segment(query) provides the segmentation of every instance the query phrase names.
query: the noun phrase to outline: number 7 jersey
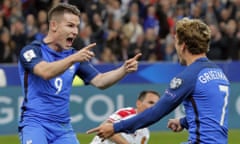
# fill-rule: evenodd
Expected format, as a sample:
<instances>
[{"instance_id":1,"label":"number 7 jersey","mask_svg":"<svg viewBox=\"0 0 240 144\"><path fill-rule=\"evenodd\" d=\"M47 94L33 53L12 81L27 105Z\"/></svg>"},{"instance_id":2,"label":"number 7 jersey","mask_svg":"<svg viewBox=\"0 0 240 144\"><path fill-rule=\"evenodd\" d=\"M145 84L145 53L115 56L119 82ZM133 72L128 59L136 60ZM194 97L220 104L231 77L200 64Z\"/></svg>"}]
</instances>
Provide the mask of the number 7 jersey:
<instances>
[{"instance_id":1,"label":"number 7 jersey","mask_svg":"<svg viewBox=\"0 0 240 144\"><path fill-rule=\"evenodd\" d=\"M228 101L230 94L230 83L225 75L221 69L215 64L210 61L205 57L203 57L198 59L190 65L186 67L183 71L174 77L171 81L169 86L159 100L154 106L150 108L130 119L125 120L114 124L114 132L126 132L128 133L140 128L146 127L158 121L171 112L179 105L183 103L185 111L186 117L181 119L181 125L188 129L189 135L189 139L188 137L189 144L228 144Z\"/></svg>"}]
</instances>

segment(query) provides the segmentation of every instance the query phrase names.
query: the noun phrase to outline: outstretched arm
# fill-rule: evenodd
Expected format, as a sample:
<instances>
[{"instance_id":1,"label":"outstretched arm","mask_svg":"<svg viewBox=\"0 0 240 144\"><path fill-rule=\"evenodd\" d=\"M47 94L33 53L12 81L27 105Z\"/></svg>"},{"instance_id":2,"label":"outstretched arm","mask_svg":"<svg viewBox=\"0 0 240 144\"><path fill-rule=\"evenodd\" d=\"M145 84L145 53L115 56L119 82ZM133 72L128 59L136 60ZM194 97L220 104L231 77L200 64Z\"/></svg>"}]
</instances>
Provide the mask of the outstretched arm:
<instances>
[{"instance_id":1,"label":"outstretched arm","mask_svg":"<svg viewBox=\"0 0 240 144\"><path fill-rule=\"evenodd\" d=\"M126 60L122 66L116 69L105 73L101 73L96 76L96 77L92 79L91 84L95 86L96 87L103 89L107 88L111 86L120 80L129 73L137 71L138 67L138 61L139 57L143 54L139 53L132 58L128 60Z\"/></svg>"},{"instance_id":2,"label":"outstretched arm","mask_svg":"<svg viewBox=\"0 0 240 144\"><path fill-rule=\"evenodd\" d=\"M115 134L107 139L109 140L110 140L110 141L115 143L118 144L130 144L127 139L125 139L119 132L118 134ZM113 122L108 120L104 122L100 125L102 125L108 123L108 124L112 124ZM100 143L99 139L96 140L98 141L94 141L94 143Z\"/></svg>"},{"instance_id":3,"label":"outstretched arm","mask_svg":"<svg viewBox=\"0 0 240 144\"><path fill-rule=\"evenodd\" d=\"M181 103L183 98L180 97L176 98L175 96L175 98L165 93L156 104L152 107L133 117L126 120L123 120L119 122L112 124L109 123L101 125L86 132L89 134L91 133L95 133L100 137L105 139L110 137L115 133L123 132L128 133L132 133L136 130L142 128L147 127L152 124L158 121L162 118L168 114L173 110Z\"/></svg>"}]
</instances>

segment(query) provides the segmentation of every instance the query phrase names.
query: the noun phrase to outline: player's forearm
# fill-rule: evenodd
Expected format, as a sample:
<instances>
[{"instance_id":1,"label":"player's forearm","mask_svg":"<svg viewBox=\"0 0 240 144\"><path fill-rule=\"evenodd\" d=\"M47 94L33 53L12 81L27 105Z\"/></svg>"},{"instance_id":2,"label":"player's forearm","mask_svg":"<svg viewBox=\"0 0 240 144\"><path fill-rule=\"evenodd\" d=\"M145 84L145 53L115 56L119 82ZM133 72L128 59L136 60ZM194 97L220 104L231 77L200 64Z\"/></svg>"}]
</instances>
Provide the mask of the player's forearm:
<instances>
[{"instance_id":1,"label":"player's forearm","mask_svg":"<svg viewBox=\"0 0 240 144\"><path fill-rule=\"evenodd\" d=\"M101 74L100 74L91 81L92 84L99 88L104 89L114 84L124 77L127 73L134 72L137 70L138 66L138 58L143 54L139 53L132 58L127 60L126 60L122 66L117 69Z\"/></svg>"},{"instance_id":2,"label":"player's forearm","mask_svg":"<svg viewBox=\"0 0 240 144\"><path fill-rule=\"evenodd\" d=\"M127 74L124 68L125 67L120 67L116 69L105 73L102 73L96 76L91 82L93 85L99 88L104 89L109 87L116 83L120 80Z\"/></svg>"},{"instance_id":3,"label":"player's forearm","mask_svg":"<svg viewBox=\"0 0 240 144\"><path fill-rule=\"evenodd\" d=\"M126 120L123 120L117 123L114 123L113 128L114 126L114 132L116 133L121 132L132 133L136 130L142 128L147 127L154 123L158 121L165 116L175 109L178 104L182 102L180 101L174 101L174 100L171 96L165 95L164 94L161 98L153 107L149 108L135 116Z\"/></svg>"},{"instance_id":4,"label":"player's forearm","mask_svg":"<svg viewBox=\"0 0 240 144\"><path fill-rule=\"evenodd\" d=\"M73 58L70 56L66 58L65 59L53 62L49 62L43 61L37 64L34 68L34 73L46 80L53 78L61 74L71 66L74 62Z\"/></svg>"}]
</instances>

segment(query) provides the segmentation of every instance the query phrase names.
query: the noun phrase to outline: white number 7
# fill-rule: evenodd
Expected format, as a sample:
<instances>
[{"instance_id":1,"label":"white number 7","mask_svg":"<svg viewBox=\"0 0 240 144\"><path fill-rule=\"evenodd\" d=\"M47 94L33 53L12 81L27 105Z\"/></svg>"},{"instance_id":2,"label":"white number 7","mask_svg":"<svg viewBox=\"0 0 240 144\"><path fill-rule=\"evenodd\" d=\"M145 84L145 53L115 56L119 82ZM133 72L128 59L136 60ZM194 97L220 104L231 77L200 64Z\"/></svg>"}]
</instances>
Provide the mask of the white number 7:
<instances>
[{"instance_id":1,"label":"white number 7","mask_svg":"<svg viewBox=\"0 0 240 144\"><path fill-rule=\"evenodd\" d=\"M229 87L228 86L220 85L219 86L220 91L224 92L225 94L224 100L224 104L222 108L222 113L221 118L220 125L223 126L225 116L227 104L228 104L229 91Z\"/></svg>"}]
</instances>

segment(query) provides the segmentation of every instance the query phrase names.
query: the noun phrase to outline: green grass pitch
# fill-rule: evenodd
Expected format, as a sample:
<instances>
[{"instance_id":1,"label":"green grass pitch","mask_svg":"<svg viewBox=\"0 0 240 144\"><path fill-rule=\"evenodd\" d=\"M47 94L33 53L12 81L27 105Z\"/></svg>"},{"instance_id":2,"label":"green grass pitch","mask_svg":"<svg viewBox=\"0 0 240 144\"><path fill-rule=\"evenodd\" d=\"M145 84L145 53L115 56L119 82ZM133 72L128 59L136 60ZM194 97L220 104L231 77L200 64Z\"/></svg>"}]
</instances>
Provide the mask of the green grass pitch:
<instances>
[{"instance_id":1,"label":"green grass pitch","mask_svg":"<svg viewBox=\"0 0 240 144\"><path fill-rule=\"evenodd\" d=\"M187 133L186 131L179 133L174 133L170 131L161 131L157 132L151 132L151 136L150 139L149 144L179 144L187 140ZM18 138L17 135L1 135L0 138L0 144L19 144ZM240 140L240 130L230 130L229 133L229 143L227 144L235 144L239 142ZM82 144L89 144L91 140L94 135L93 134L89 135L85 134L78 134L78 137L81 143Z\"/></svg>"}]
</instances>

